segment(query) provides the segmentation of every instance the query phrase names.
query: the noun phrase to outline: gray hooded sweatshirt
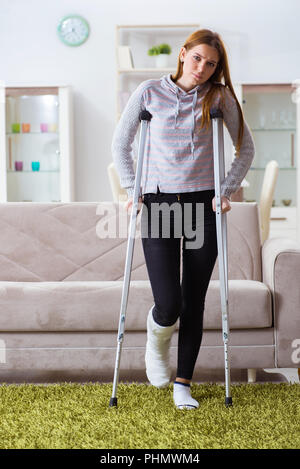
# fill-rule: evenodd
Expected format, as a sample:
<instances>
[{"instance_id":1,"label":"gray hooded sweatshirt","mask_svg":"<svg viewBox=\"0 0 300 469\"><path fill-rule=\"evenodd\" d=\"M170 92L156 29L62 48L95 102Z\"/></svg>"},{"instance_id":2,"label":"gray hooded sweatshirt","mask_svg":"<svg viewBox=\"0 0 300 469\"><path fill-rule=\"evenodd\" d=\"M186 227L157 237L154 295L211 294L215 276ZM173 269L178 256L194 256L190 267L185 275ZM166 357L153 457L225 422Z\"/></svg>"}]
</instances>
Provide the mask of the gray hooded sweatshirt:
<instances>
[{"instance_id":1,"label":"gray hooded sweatshirt","mask_svg":"<svg viewBox=\"0 0 300 469\"><path fill-rule=\"evenodd\" d=\"M214 173L212 127L200 129L202 114L202 102L211 85L210 81L198 86L187 92L175 84L169 74L157 79L150 79L142 82L131 95L125 107L114 133L112 143L112 155L120 180L121 186L126 189L129 197L133 196L135 177L132 146L140 124L139 117L141 110L148 110L152 115L147 132L140 193L156 193L158 187L160 192L171 193L181 193L214 189ZM252 163L255 153L254 141L248 126L244 119L244 132L239 157L234 159L230 169L221 185L221 194L230 199L231 194L238 190ZM223 112L223 118L235 147L238 139L239 119L237 104L229 89L223 85L225 93L225 106L223 106L219 97L212 107L220 107Z\"/></svg>"}]
</instances>

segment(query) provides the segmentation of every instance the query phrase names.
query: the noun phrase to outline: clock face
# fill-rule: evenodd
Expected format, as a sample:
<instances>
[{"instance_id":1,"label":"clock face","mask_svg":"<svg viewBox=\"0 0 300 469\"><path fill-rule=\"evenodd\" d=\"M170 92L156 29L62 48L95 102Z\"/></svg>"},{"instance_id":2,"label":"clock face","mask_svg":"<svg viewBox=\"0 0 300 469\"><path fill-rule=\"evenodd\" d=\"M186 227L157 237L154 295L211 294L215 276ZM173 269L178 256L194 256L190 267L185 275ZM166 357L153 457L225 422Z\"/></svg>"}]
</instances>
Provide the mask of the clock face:
<instances>
[{"instance_id":1,"label":"clock face","mask_svg":"<svg viewBox=\"0 0 300 469\"><path fill-rule=\"evenodd\" d=\"M89 33L89 25L85 19L77 15L70 15L61 19L57 28L57 31L60 38L66 45L73 46L78 46L85 42L88 37Z\"/></svg>"}]
</instances>

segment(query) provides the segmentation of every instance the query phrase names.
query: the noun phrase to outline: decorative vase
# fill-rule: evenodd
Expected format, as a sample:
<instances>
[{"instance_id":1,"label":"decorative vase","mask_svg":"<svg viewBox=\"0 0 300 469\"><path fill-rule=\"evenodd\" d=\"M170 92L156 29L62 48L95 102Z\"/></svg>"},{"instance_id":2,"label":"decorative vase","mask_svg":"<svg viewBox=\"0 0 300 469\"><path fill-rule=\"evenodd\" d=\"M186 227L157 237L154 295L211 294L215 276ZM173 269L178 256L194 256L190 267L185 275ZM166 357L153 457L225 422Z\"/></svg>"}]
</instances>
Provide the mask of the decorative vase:
<instances>
[{"instance_id":1,"label":"decorative vase","mask_svg":"<svg viewBox=\"0 0 300 469\"><path fill-rule=\"evenodd\" d=\"M40 125L40 129L42 133L47 132L48 132L48 124L46 123L41 123Z\"/></svg>"},{"instance_id":2,"label":"decorative vase","mask_svg":"<svg viewBox=\"0 0 300 469\"><path fill-rule=\"evenodd\" d=\"M23 169L23 161L15 161L15 170L18 171L22 171Z\"/></svg>"},{"instance_id":3,"label":"decorative vase","mask_svg":"<svg viewBox=\"0 0 300 469\"><path fill-rule=\"evenodd\" d=\"M156 56L156 67L159 68L167 68L168 64L168 54L160 54Z\"/></svg>"},{"instance_id":4,"label":"decorative vase","mask_svg":"<svg viewBox=\"0 0 300 469\"><path fill-rule=\"evenodd\" d=\"M13 123L12 126L12 133L20 133L20 123Z\"/></svg>"},{"instance_id":5,"label":"decorative vase","mask_svg":"<svg viewBox=\"0 0 300 469\"><path fill-rule=\"evenodd\" d=\"M29 133L30 131L30 124L28 123L22 123L22 133Z\"/></svg>"},{"instance_id":6,"label":"decorative vase","mask_svg":"<svg viewBox=\"0 0 300 469\"><path fill-rule=\"evenodd\" d=\"M40 169L40 162L38 161L33 161L31 162L32 170L33 171L39 171Z\"/></svg>"}]
</instances>

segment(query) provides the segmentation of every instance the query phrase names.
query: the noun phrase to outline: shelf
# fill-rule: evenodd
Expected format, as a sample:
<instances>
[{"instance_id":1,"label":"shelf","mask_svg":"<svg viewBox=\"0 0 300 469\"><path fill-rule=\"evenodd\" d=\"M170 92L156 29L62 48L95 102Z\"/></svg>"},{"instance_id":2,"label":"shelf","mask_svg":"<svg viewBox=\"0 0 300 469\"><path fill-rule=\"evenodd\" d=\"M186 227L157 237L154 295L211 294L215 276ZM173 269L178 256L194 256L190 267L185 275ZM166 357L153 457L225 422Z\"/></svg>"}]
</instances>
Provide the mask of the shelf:
<instances>
[{"instance_id":1,"label":"shelf","mask_svg":"<svg viewBox=\"0 0 300 469\"><path fill-rule=\"evenodd\" d=\"M58 173L61 171L59 170L37 170L39 171L27 170L18 171L12 170L7 170L7 173L25 173Z\"/></svg>"},{"instance_id":2,"label":"shelf","mask_svg":"<svg viewBox=\"0 0 300 469\"><path fill-rule=\"evenodd\" d=\"M280 167L277 169L282 170L297 170L297 167ZM256 170L265 171L265 167L250 167L250 170Z\"/></svg>"},{"instance_id":3,"label":"shelf","mask_svg":"<svg viewBox=\"0 0 300 469\"><path fill-rule=\"evenodd\" d=\"M162 25L164 24L152 25L144 25L138 24L136 25L116 25L117 30L118 29L133 29L135 30L140 29L144 30L145 29L183 29L198 28L200 24L168 24Z\"/></svg>"},{"instance_id":4,"label":"shelf","mask_svg":"<svg viewBox=\"0 0 300 469\"><path fill-rule=\"evenodd\" d=\"M175 74L176 68L176 67L172 68L143 68L123 69L118 69L118 73L169 73L174 72Z\"/></svg>"},{"instance_id":5,"label":"shelf","mask_svg":"<svg viewBox=\"0 0 300 469\"><path fill-rule=\"evenodd\" d=\"M54 132L15 132L7 133L5 134L9 136L22 135L36 135L53 134L58 134L60 133L56 131Z\"/></svg>"},{"instance_id":6,"label":"shelf","mask_svg":"<svg viewBox=\"0 0 300 469\"><path fill-rule=\"evenodd\" d=\"M251 128L252 131L277 131L275 132L282 131L291 131L296 132L296 128Z\"/></svg>"},{"instance_id":7,"label":"shelf","mask_svg":"<svg viewBox=\"0 0 300 469\"><path fill-rule=\"evenodd\" d=\"M285 213L290 213L285 211L297 211L296 210L296 206L292 204L293 205L286 205L282 204L280 205L275 205L271 207L271 214L272 216L272 211L275 216L269 219L274 220L281 220L286 219L284 216ZM259 200L253 199L244 199L244 202L251 203L255 202L259 204ZM292 214L293 215L297 215L293 212Z\"/></svg>"}]
</instances>

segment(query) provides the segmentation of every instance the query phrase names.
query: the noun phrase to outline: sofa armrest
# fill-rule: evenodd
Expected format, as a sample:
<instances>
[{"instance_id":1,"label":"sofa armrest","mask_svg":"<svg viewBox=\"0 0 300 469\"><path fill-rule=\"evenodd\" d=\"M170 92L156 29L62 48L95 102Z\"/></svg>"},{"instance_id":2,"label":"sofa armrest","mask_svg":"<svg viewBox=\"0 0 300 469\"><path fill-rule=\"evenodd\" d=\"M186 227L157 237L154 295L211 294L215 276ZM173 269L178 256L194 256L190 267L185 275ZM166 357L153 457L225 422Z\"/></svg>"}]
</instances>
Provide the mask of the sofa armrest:
<instances>
[{"instance_id":1,"label":"sofa armrest","mask_svg":"<svg viewBox=\"0 0 300 469\"><path fill-rule=\"evenodd\" d=\"M281 238L270 238L265 241L262 247L262 280L268 286L272 293L273 303L273 311L275 338L275 361L276 367L300 367L299 360L300 353L296 352L299 348L300 338L300 244L291 239Z\"/></svg>"}]
</instances>

